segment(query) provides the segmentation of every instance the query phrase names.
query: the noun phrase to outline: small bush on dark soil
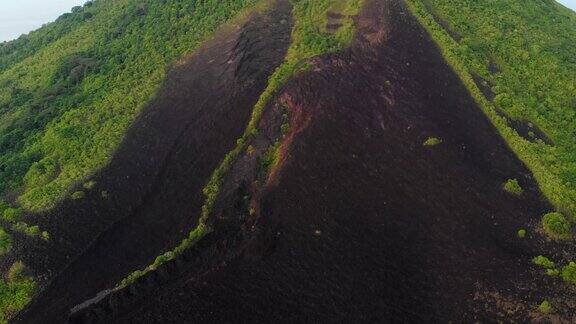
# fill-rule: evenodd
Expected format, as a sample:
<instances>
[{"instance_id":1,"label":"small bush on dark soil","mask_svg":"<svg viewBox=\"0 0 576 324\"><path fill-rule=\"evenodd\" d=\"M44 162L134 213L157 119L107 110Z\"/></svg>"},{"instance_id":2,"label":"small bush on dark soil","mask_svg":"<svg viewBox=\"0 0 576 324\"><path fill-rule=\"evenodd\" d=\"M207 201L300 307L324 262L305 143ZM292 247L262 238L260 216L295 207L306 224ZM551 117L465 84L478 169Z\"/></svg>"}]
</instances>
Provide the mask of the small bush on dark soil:
<instances>
[{"instance_id":1,"label":"small bush on dark soil","mask_svg":"<svg viewBox=\"0 0 576 324\"><path fill-rule=\"evenodd\" d=\"M519 184L518 180L516 179L510 179L505 182L505 183L503 187L505 191L506 191L511 194L518 196L522 195L524 190L523 189Z\"/></svg>"},{"instance_id":2,"label":"small bush on dark soil","mask_svg":"<svg viewBox=\"0 0 576 324\"><path fill-rule=\"evenodd\" d=\"M517 233L518 237L520 238L524 238L526 235L526 230L524 229L519 229Z\"/></svg>"},{"instance_id":3,"label":"small bush on dark soil","mask_svg":"<svg viewBox=\"0 0 576 324\"><path fill-rule=\"evenodd\" d=\"M5 254L9 252L11 250L12 244L12 240L11 236L7 233L6 233L4 229L0 228L0 256Z\"/></svg>"},{"instance_id":4,"label":"small bush on dark soil","mask_svg":"<svg viewBox=\"0 0 576 324\"><path fill-rule=\"evenodd\" d=\"M35 225L36 226L30 226L27 224L23 222L19 222L17 223L12 225L12 229L15 231L22 233L28 236L35 237L41 235L41 232L39 227Z\"/></svg>"},{"instance_id":5,"label":"small bush on dark soil","mask_svg":"<svg viewBox=\"0 0 576 324\"><path fill-rule=\"evenodd\" d=\"M548 269L552 269L555 268L555 263L546 257L541 255L538 256L532 259L532 262L535 264Z\"/></svg>"},{"instance_id":6,"label":"small bush on dark soil","mask_svg":"<svg viewBox=\"0 0 576 324\"><path fill-rule=\"evenodd\" d=\"M571 230L571 225L569 221L565 218L563 214L556 212L545 214L542 220L543 229L548 236L554 239L561 240L567 240L572 238Z\"/></svg>"},{"instance_id":7,"label":"small bush on dark soil","mask_svg":"<svg viewBox=\"0 0 576 324\"><path fill-rule=\"evenodd\" d=\"M544 314L548 314L552 312L552 307L549 301L545 300L539 305L539 307L538 308L540 312Z\"/></svg>"},{"instance_id":8,"label":"small bush on dark soil","mask_svg":"<svg viewBox=\"0 0 576 324\"><path fill-rule=\"evenodd\" d=\"M72 200L73 199L74 200L78 200L84 198L85 195L83 191L77 191L75 192L71 195Z\"/></svg>"},{"instance_id":9,"label":"small bush on dark soil","mask_svg":"<svg viewBox=\"0 0 576 324\"><path fill-rule=\"evenodd\" d=\"M442 143L442 140L439 139L435 137L430 137L422 144L425 146L434 146L438 145Z\"/></svg>"},{"instance_id":10,"label":"small bush on dark soil","mask_svg":"<svg viewBox=\"0 0 576 324\"><path fill-rule=\"evenodd\" d=\"M562 278L565 282L570 283L574 285L576 285L576 263L572 261L567 264L567 265L563 267L560 274Z\"/></svg>"},{"instance_id":11,"label":"small bush on dark soil","mask_svg":"<svg viewBox=\"0 0 576 324\"><path fill-rule=\"evenodd\" d=\"M23 278L24 271L27 269L22 261L15 261L17 262L13 263L8 272L7 277L8 281L10 282L14 282Z\"/></svg>"},{"instance_id":12,"label":"small bush on dark soil","mask_svg":"<svg viewBox=\"0 0 576 324\"><path fill-rule=\"evenodd\" d=\"M36 288L36 285L32 278L24 276L21 271L19 274L14 276L12 281L8 281L0 280L0 323L6 323L11 315L24 307L30 300L33 293ZM24 268L14 270L16 273Z\"/></svg>"},{"instance_id":13,"label":"small bush on dark soil","mask_svg":"<svg viewBox=\"0 0 576 324\"><path fill-rule=\"evenodd\" d=\"M556 269L547 269L546 272L547 275L550 276L554 277L559 275L560 274L560 270Z\"/></svg>"}]
</instances>

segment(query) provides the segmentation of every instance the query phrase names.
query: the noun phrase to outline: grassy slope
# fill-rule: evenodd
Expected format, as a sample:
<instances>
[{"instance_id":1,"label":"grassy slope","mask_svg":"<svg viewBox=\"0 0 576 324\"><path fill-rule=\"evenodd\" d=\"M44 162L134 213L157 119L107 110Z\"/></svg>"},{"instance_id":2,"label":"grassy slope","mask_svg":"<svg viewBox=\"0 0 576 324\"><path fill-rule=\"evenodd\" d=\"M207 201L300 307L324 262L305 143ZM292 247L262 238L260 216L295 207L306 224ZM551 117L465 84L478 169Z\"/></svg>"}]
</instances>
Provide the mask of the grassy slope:
<instances>
[{"instance_id":1,"label":"grassy slope","mask_svg":"<svg viewBox=\"0 0 576 324\"><path fill-rule=\"evenodd\" d=\"M422 0L408 0L410 7L440 45L446 58L460 76L511 147L533 172L543 192L558 209L576 216L576 46L576 14L558 5L552 0L537 1L501 0L425 0L432 6L434 13L447 22L451 29L462 36L461 42L454 41L445 30L436 23ZM556 143L554 147L541 142L532 142L521 137L512 129L506 125L506 121L496 113L496 108L503 110L510 118L528 120L538 126ZM469 71L477 73L492 83L496 97L493 103L486 100L474 84ZM501 68L500 72L492 73L487 69L491 59Z\"/></svg>"},{"instance_id":2,"label":"grassy slope","mask_svg":"<svg viewBox=\"0 0 576 324\"><path fill-rule=\"evenodd\" d=\"M304 71L308 68L307 60L315 56L341 50L352 40L354 29L351 19L345 20L343 26L334 34L330 34L325 31L328 11L332 10L348 15L356 14L361 8L363 0L291 0L293 7L294 28L292 32L292 41L283 64L279 66L270 78L267 87L261 95L253 110L251 118L243 136L238 139L236 147L230 151L219 166L213 173L208 183L204 188L205 202L202 209L202 214L197 228L190 233L188 238L184 239L178 247L160 256L150 265L144 269L135 271L122 281L120 286L126 286L138 278L177 256L196 242L211 230L205 223L210 214L221 187L224 176L229 170L237 157L247 149L249 140L258 132L257 126L261 118L264 109L285 83L297 73Z\"/></svg>"},{"instance_id":3,"label":"grassy slope","mask_svg":"<svg viewBox=\"0 0 576 324\"><path fill-rule=\"evenodd\" d=\"M20 210L38 211L50 208L69 193L71 187L86 180L96 170L104 166L121 140L125 131L139 111L154 95L162 82L169 64L193 50L214 32L217 27L257 1L253 0L206 0L200 1L178 0L98 0L25 37L0 45L0 193L4 193L5 201L0 202L0 213L14 230L49 239L48 233L41 233L37 227L18 222ZM35 285L31 278L19 277L12 280L0 280L0 322L25 305L33 292ZM0 254L9 253L11 242L10 237L0 227Z\"/></svg>"}]
</instances>

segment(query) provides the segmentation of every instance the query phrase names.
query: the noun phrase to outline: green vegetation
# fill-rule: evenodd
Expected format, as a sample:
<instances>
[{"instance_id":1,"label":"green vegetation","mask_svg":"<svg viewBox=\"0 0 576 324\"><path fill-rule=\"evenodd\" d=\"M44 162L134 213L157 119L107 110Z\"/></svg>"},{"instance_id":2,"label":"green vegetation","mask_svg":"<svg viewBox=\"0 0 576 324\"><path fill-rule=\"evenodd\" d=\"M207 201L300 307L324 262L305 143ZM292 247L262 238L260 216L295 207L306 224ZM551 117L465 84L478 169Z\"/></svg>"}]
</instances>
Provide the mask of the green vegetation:
<instances>
[{"instance_id":1,"label":"green vegetation","mask_svg":"<svg viewBox=\"0 0 576 324\"><path fill-rule=\"evenodd\" d=\"M546 274L549 276L555 277L559 275L560 275L560 270L559 270L555 268L553 269L548 269L546 270Z\"/></svg>"},{"instance_id":2,"label":"green vegetation","mask_svg":"<svg viewBox=\"0 0 576 324\"><path fill-rule=\"evenodd\" d=\"M407 0L410 9L439 45L443 55L463 81L473 96L513 150L532 171L542 191L555 206L567 214L576 215L576 96L576 46L576 14L560 6L553 0L534 1L512 0ZM555 145L547 145L543 142L523 138L507 124L509 119L527 120L536 125L552 139ZM471 72L475 73L490 83L497 98L492 102L484 97L472 77ZM440 22L449 29L445 29Z\"/></svg>"},{"instance_id":3,"label":"green vegetation","mask_svg":"<svg viewBox=\"0 0 576 324\"><path fill-rule=\"evenodd\" d=\"M422 144L425 146L436 146L442 143L442 140L439 139L435 137L430 137Z\"/></svg>"},{"instance_id":4,"label":"green vegetation","mask_svg":"<svg viewBox=\"0 0 576 324\"><path fill-rule=\"evenodd\" d=\"M576 285L576 263L572 261L567 264L567 265L563 267L560 274L562 279L566 282L572 284L572 285Z\"/></svg>"},{"instance_id":5,"label":"green vegetation","mask_svg":"<svg viewBox=\"0 0 576 324\"><path fill-rule=\"evenodd\" d=\"M552 312L552 307L549 301L545 300L538 306L538 310L542 313L544 314L548 314Z\"/></svg>"},{"instance_id":6,"label":"green vegetation","mask_svg":"<svg viewBox=\"0 0 576 324\"><path fill-rule=\"evenodd\" d=\"M87 190L89 190L93 188L96 184L96 182L92 180L88 181L83 184L83 188Z\"/></svg>"},{"instance_id":7,"label":"green vegetation","mask_svg":"<svg viewBox=\"0 0 576 324\"><path fill-rule=\"evenodd\" d=\"M152 270L156 269L158 265L174 258L195 243L211 230L205 223L212 210L213 206L218 195L225 175L239 156L250 148L249 142L258 132L257 126L268 103L273 99L280 87L296 74L305 71L310 67L308 60L312 57L341 50L353 39L354 27L351 19L344 20L343 25L335 34L323 32L328 21L327 14L330 10L337 11L347 15L352 15L360 11L363 0L291 0L293 7L294 27L292 33L292 42L288 50L284 63L278 67L269 79L267 86L253 109L251 117L243 136L237 140L237 146L227 154L219 166L215 169L203 191L205 200L198 226L192 231L187 239L183 240L177 248L156 259L154 263L143 270L134 272L122 281L120 286L126 286L141 276ZM266 154L271 164L277 161L279 143ZM283 124L283 130L288 129Z\"/></svg>"},{"instance_id":8,"label":"green vegetation","mask_svg":"<svg viewBox=\"0 0 576 324\"><path fill-rule=\"evenodd\" d=\"M75 191L73 194L72 192L71 199L75 200L79 200L84 198L85 197L85 193L82 191Z\"/></svg>"},{"instance_id":9,"label":"green vegetation","mask_svg":"<svg viewBox=\"0 0 576 324\"><path fill-rule=\"evenodd\" d=\"M42 234L39 227L35 225L34 226L30 226L27 224L23 222L19 222L12 225L12 229L15 231L19 232L31 237L37 237L41 235L43 235Z\"/></svg>"},{"instance_id":10,"label":"green vegetation","mask_svg":"<svg viewBox=\"0 0 576 324\"><path fill-rule=\"evenodd\" d=\"M11 282L22 279L25 270L25 266L23 262L21 261L16 261L10 268L7 275L8 281Z\"/></svg>"},{"instance_id":11,"label":"green vegetation","mask_svg":"<svg viewBox=\"0 0 576 324\"><path fill-rule=\"evenodd\" d=\"M542 221L542 225L545 233L551 238L559 240L567 240L572 238L571 225L569 221L565 218L563 214L556 212L552 212L554 213L549 213L543 216Z\"/></svg>"},{"instance_id":12,"label":"green vegetation","mask_svg":"<svg viewBox=\"0 0 576 324\"><path fill-rule=\"evenodd\" d=\"M17 260L11 267L8 272L8 281L0 280L0 323L6 323L10 316L24 307L30 300L36 288L36 284L32 278L25 276L25 267L23 263Z\"/></svg>"},{"instance_id":13,"label":"green vegetation","mask_svg":"<svg viewBox=\"0 0 576 324\"><path fill-rule=\"evenodd\" d=\"M0 256L1 256L7 253L11 250L12 246L12 239L8 233L6 233L4 229L0 227Z\"/></svg>"},{"instance_id":14,"label":"green vegetation","mask_svg":"<svg viewBox=\"0 0 576 324\"><path fill-rule=\"evenodd\" d=\"M537 265L547 269L552 269L556 267L555 263L546 257L541 255L538 256L532 259L532 262Z\"/></svg>"},{"instance_id":15,"label":"green vegetation","mask_svg":"<svg viewBox=\"0 0 576 324\"><path fill-rule=\"evenodd\" d=\"M3 211L2 216L2 218L5 220L13 222L19 220L21 217L23 213L21 209L17 208L7 208Z\"/></svg>"},{"instance_id":16,"label":"green vegetation","mask_svg":"<svg viewBox=\"0 0 576 324\"><path fill-rule=\"evenodd\" d=\"M511 194L518 196L522 195L524 191L522 187L520 185L517 179L510 179L505 182L503 187L505 191L506 191Z\"/></svg>"},{"instance_id":17,"label":"green vegetation","mask_svg":"<svg viewBox=\"0 0 576 324\"><path fill-rule=\"evenodd\" d=\"M524 229L519 229L517 233L517 236L520 238L524 238L526 235L526 230Z\"/></svg>"}]
</instances>

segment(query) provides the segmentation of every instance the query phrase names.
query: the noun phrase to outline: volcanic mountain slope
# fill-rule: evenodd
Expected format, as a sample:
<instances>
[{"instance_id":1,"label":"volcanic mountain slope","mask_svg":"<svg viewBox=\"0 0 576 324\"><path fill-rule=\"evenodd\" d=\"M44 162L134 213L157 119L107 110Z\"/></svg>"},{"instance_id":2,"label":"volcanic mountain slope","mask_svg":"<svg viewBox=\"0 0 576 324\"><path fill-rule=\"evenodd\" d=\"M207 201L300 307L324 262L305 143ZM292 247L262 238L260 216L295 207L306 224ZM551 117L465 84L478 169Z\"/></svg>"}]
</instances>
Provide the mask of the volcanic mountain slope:
<instances>
[{"instance_id":1,"label":"volcanic mountain slope","mask_svg":"<svg viewBox=\"0 0 576 324\"><path fill-rule=\"evenodd\" d=\"M310 69L291 80L267 107L258 128L263 131L248 143L252 148L239 157L226 175L218 204L209 222L215 231L204 237L195 247L124 288L74 309L73 322L95 321L143 322L267 322L398 321L405 322L486 321L499 320L524 322L544 318L569 321L574 318L573 288L529 266L532 257L559 249L532 229L539 228L540 216L555 209L544 198L526 166L514 154L442 56L439 49L401 1L366 1L360 15L354 18L358 30L349 50L312 59ZM276 163L264 178L254 155L264 155L271 138L278 138ZM502 187L507 179L520 179L522 195L507 193ZM554 315L537 306L545 299L554 305ZM283 110L289 117L289 131L281 128ZM516 232L527 227L530 233L521 239ZM564 253L574 253L573 246L563 245ZM337 13L328 14L334 19L343 18Z\"/></svg>"},{"instance_id":2,"label":"volcanic mountain slope","mask_svg":"<svg viewBox=\"0 0 576 324\"><path fill-rule=\"evenodd\" d=\"M252 108L265 86L268 76L282 60L289 42L290 22L289 7L285 5L265 14L250 16L249 20L219 31L218 36L202 46L193 56L170 72L162 90L135 122L110 164L96 177L97 185L81 202L71 202L60 207L61 216L50 218L52 233L78 245L90 243L88 247L50 283L48 287L38 298L39 304L33 303L27 312L32 316L24 322L62 321L72 307L95 294L104 287L113 287L131 270L140 267L153 257L176 245L197 222L202 206L202 188L222 157L232 148L247 123ZM47 258L47 269L58 267L54 262L61 254L70 253L65 245L56 250L43 251ZM77 221L72 228L101 233L94 242L85 242L81 236L90 237L90 233L70 232L70 224ZM105 188L115 194L103 204L99 189ZM82 219L66 217L79 212L83 214ZM36 265L37 259L25 259L26 264Z\"/></svg>"},{"instance_id":3,"label":"volcanic mountain slope","mask_svg":"<svg viewBox=\"0 0 576 324\"><path fill-rule=\"evenodd\" d=\"M13 174L15 192L5 195L4 224L15 240L1 264L7 272L0 301L1 316L11 316L33 295L32 302L13 319L20 323L203 322L270 322L399 321L403 322L575 320L576 267L572 239L574 189L570 183L573 113L557 108L574 101L557 98L574 95L572 48L564 46L575 35L542 37L536 32L519 41L513 32L508 45L499 43L508 27L486 21L512 17L518 29L529 29L525 19L537 12L557 15L557 26L574 26L575 17L552 2L479 2L436 0L317 0L231 1L188 4L181 0L95 2L73 11L72 21L60 22L30 35L30 41L5 45L0 67L0 80L11 80L46 49L34 39L42 35L56 44L73 40L74 31L91 26L132 31L146 25L146 41L158 37L166 47L184 48L189 38L153 32L152 24L179 31L187 26L221 27L190 55L173 62L160 87L132 122L124 110L122 117L130 126L104 169L70 166L75 159L60 159L63 170L50 171L50 152L31 166L23 181ZM68 85L53 97L90 101L73 93L99 84L98 78L115 74L90 59L97 51L72 58L69 64L81 66L86 74ZM568 68L567 73L545 65L532 67L555 74L549 86L553 95L540 94L534 86L541 80L524 69L540 57ZM70 198L56 203L67 177L78 170ZM19 235L18 226L32 233L25 223L38 224L47 234L32 235L36 241ZM172 62L179 52L162 53L143 46L153 58ZM66 112L43 130L48 138L66 119ZM82 139L90 133L88 126L61 130ZM146 60L127 54L118 66L136 66ZM482 43L490 26L498 26L494 44ZM22 96L12 88L10 107L19 107ZM463 16L479 16L473 24L454 15L459 5ZM26 156L32 144L19 153L18 146L10 148L10 156ZM526 100L516 87L523 74L526 81ZM552 120L563 117L560 129L550 130ZM518 51L525 65L508 58ZM108 26L100 25L115 16L119 20ZM111 11L108 17L97 9L107 7ZM94 172L88 179L82 175L88 169ZM3 301L27 296L17 303ZM28 49L10 52L10 46ZM562 29L541 25L544 30Z\"/></svg>"}]
</instances>

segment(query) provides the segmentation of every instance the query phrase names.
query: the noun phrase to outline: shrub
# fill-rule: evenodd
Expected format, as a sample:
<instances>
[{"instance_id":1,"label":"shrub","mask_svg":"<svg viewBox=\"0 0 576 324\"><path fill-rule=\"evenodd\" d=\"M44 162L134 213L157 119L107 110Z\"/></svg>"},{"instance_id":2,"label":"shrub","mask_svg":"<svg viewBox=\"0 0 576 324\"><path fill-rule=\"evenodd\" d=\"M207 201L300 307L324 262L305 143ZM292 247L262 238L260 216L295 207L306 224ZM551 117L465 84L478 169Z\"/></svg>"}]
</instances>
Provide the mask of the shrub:
<instances>
[{"instance_id":1,"label":"shrub","mask_svg":"<svg viewBox=\"0 0 576 324\"><path fill-rule=\"evenodd\" d=\"M518 196L522 195L524 191L522 187L519 184L518 180L516 179L508 179L503 186L504 190L511 194Z\"/></svg>"},{"instance_id":2,"label":"shrub","mask_svg":"<svg viewBox=\"0 0 576 324\"><path fill-rule=\"evenodd\" d=\"M572 261L567 264L567 265L563 267L560 274L562 278L565 282L570 283L574 285L576 285L576 263Z\"/></svg>"},{"instance_id":3,"label":"shrub","mask_svg":"<svg viewBox=\"0 0 576 324\"><path fill-rule=\"evenodd\" d=\"M27 269L22 261L17 261L12 264L13 265L9 268L7 276L9 282L14 282L23 278L24 271Z\"/></svg>"},{"instance_id":4,"label":"shrub","mask_svg":"<svg viewBox=\"0 0 576 324\"><path fill-rule=\"evenodd\" d=\"M554 268L555 269L547 269L546 272L547 275L552 276L554 277L559 275L560 273L560 271L559 270Z\"/></svg>"},{"instance_id":5,"label":"shrub","mask_svg":"<svg viewBox=\"0 0 576 324\"><path fill-rule=\"evenodd\" d=\"M92 180L85 182L83 185L84 188L88 190L92 189L95 186L96 182Z\"/></svg>"},{"instance_id":6,"label":"shrub","mask_svg":"<svg viewBox=\"0 0 576 324\"><path fill-rule=\"evenodd\" d=\"M5 209L2 215L5 220L12 221L16 221L20 219L23 213L21 209L17 208L9 208Z\"/></svg>"},{"instance_id":7,"label":"shrub","mask_svg":"<svg viewBox=\"0 0 576 324\"><path fill-rule=\"evenodd\" d=\"M7 282L3 280L0 280L0 323L6 323L8 320L10 315L22 309L29 302L36 287L35 281L28 277L21 276L13 281Z\"/></svg>"},{"instance_id":8,"label":"shrub","mask_svg":"<svg viewBox=\"0 0 576 324\"><path fill-rule=\"evenodd\" d=\"M524 229L519 229L517 233L518 237L520 238L524 238L526 235L526 230Z\"/></svg>"},{"instance_id":9,"label":"shrub","mask_svg":"<svg viewBox=\"0 0 576 324\"><path fill-rule=\"evenodd\" d=\"M85 195L83 191L77 191L75 192L71 195L72 200L73 199L74 200L78 200L84 198Z\"/></svg>"},{"instance_id":10,"label":"shrub","mask_svg":"<svg viewBox=\"0 0 576 324\"><path fill-rule=\"evenodd\" d=\"M12 246L12 240L11 236L7 233L5 231L3 228L0 228L0 256L5 254L9 252L11 250Z\"/></svg>"},{"instance_id":11,"label":"shrub","mask_svg":"<svg viewBox=\"0 0 576 324\"><path fill-rule=\"evenodd\" d=\"M442 143L442 140L439 139L435 137L430 137L422 144L425 146L434 146L438 145Z\"/></svg>"},{"instance_id":12,"label":"shrub","mask_svg":"<svg viewBox=\"0 0 576 324\"><path fill-rule=\"evenodd\" d=\"M542 220L542 225L545 232L548 236L554 239L561 240L566 240L572 238L571 229L571 225L569 221L562 214L557 212L545 214Z\"/></svg>"},{"instance_id":13,"label":"shrub","mask_svg":"<svg viewBox=\"0 0 576 324\"><path fill-rule=\"evenodd\" d=\"M539 306L538 308L540 312L544 314L548 314L552 312L552 308L550 302L546 300L544 300Z\"/></svg>"},{"instance_id":14,"label":"shrub","mask_svg":"<svg viewBox=\"0 0 576 324\"><path fill-rule=\"evenodd\" d=\"M555 268L555 263L546 257L541 255L538 256L532 259L532 262L535 264L548 269L552 269Z\"/></svg>"},{"instance_id":15,"label":"shrub","mask_svg":"<svg viewBox=\"0 0 576 324\"><path fill-rule=\"evenodd\" d=\"M28 236L35 237L40 235L41 233L40 229L37 225L31 226L23 222L19 222L17 223L12 225L12 229L15 231L22 233Z\"/></svg>"}]
</instances>

